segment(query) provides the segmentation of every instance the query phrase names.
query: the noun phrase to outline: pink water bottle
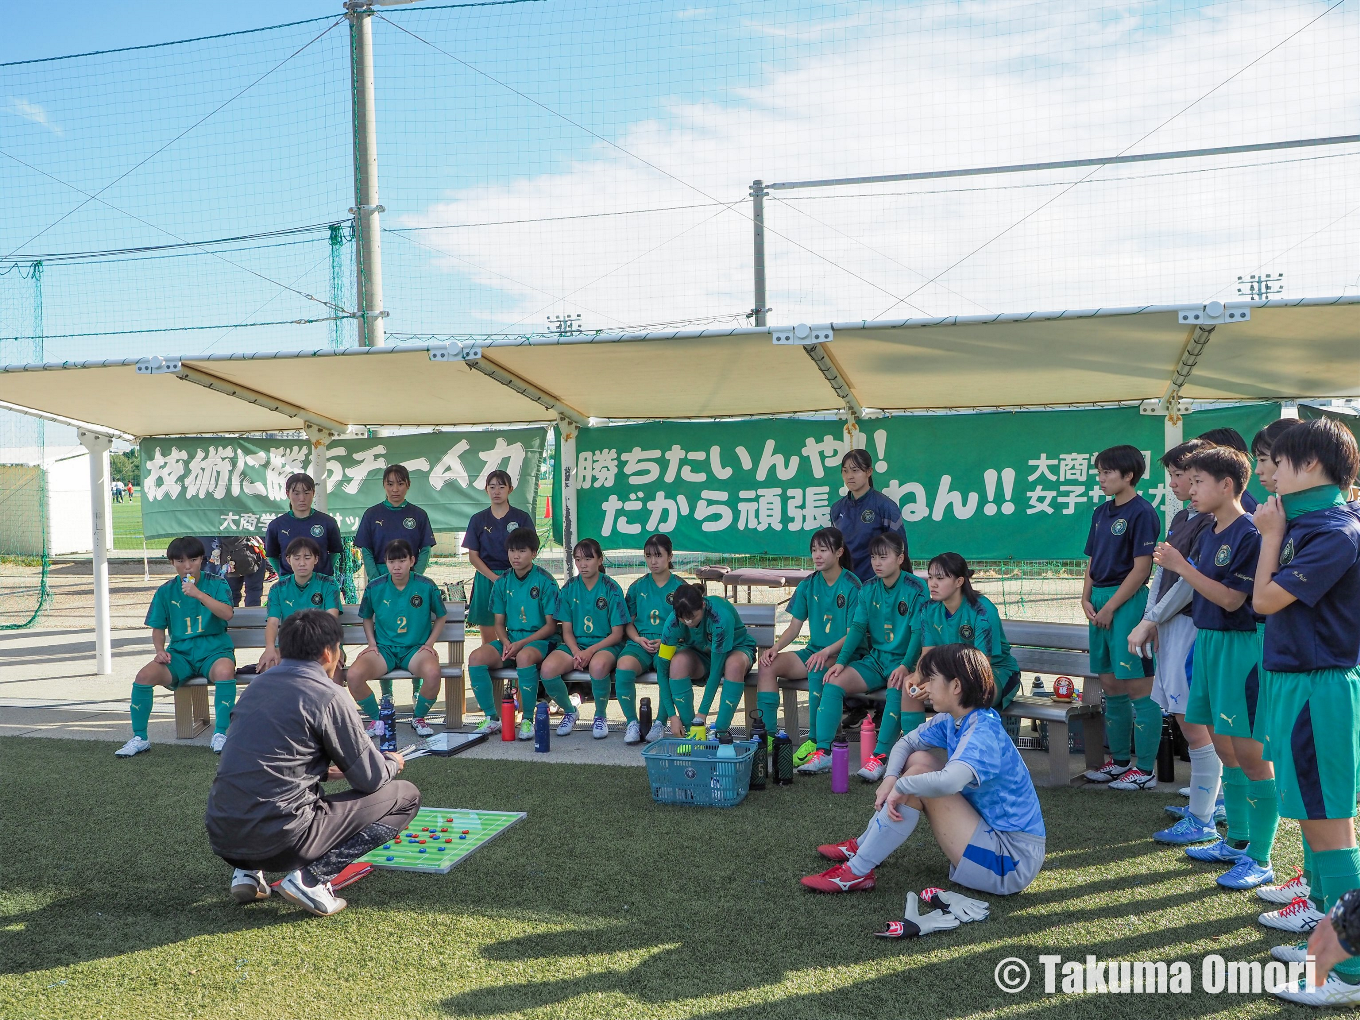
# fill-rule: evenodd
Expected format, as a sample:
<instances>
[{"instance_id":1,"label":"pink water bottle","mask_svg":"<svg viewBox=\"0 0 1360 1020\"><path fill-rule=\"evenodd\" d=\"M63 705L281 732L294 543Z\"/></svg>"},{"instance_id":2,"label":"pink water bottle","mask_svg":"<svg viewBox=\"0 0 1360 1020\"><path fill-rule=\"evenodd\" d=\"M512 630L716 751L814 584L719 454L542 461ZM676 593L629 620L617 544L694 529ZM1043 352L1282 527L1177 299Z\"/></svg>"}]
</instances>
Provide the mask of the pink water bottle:
<instances>
[{"instance_id":1,"label":"pink water bottle","mask_svg":"<svg viewBox=\"0 0 1360 1020\"><path fill-rule=\"evenodd\" d=\"M848 745L843 733L838 733L832 744L831 791L835 794L843 794L848 792L849 761L848 754Z\"/></svg>"},{"instance_id":2,"label":"pink water bottle","mask_svg":"<svg viewBox=\"0 0 1360 1020\"><path fill-rule=\"evenodd\" d=\"M865 715L860 727L860 761L861 767L865 766L874 753L877 741L877 735L872 715Z\"/></svg>"}]
</instances>

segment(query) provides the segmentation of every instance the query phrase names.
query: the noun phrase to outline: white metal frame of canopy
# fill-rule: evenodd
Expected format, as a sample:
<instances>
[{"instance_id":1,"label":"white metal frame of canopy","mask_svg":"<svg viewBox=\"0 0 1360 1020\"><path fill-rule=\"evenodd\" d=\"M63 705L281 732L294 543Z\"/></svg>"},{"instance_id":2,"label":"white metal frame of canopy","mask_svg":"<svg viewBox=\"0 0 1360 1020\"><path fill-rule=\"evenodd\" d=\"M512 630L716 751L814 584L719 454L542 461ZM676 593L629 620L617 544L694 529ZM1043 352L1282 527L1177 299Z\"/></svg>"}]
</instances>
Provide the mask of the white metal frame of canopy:
<instances>
[{"instance_id":1,"label":"white metal frame of canopy","mask_svg":"<svg viewBox=\"0 0 1360 1020\"><path fill-rule=\"evenodd\" d=\"M352 426L387 427L557 423L562 430L564 541L575 531L575 432L583 425L646 419L705 419L813 413L839 413L853 435L859 420L887 413L1141 403L1144 412L1165 417L1167 446L1180 442L1180 416L1192 401L1287 399L1360 395L1360 296L1223 304L1167 306L764 327L508 337L443 337L382 347L132 359L0 367L0 406L75 426L91 455L91 494L108 490L108 448L113 438L305 430L313 443L313 476L324 477L327 442ZM110 673L105 504L94 498L97 672Z\"/></svg>"}]
</instances>

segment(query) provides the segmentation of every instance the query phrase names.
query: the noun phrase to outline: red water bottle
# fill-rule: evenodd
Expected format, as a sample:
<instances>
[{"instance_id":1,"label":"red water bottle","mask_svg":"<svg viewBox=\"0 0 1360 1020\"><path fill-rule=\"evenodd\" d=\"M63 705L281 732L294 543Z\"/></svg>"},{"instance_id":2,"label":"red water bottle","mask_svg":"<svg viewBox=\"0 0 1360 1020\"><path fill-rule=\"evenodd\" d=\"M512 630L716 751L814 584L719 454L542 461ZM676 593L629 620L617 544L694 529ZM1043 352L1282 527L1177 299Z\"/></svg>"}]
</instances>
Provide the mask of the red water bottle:
<instances>
[{"instance_id":1,"label":"red water bottle","mask_svg":"<svg viewBox=\"0 0 1360 1020\"><path fill-rule=\"evenodd\" d=\"M874 753L877 740L877 734L872 714L867 714L860 725L860 759L861 767L865 766Z\"/></svg>"},{"instance_id":2,"label":"red water bottle","mask_svg":"<svg viewBox=\"0 0 1360 1020\"><path fill-rule=\"evenodd\" d=\"M501 738L503 742L511 742L515 741L516 719L516 707L514 699L514 685L507 685L504 692L501 710Z\"/></svg>"}]
</instances>

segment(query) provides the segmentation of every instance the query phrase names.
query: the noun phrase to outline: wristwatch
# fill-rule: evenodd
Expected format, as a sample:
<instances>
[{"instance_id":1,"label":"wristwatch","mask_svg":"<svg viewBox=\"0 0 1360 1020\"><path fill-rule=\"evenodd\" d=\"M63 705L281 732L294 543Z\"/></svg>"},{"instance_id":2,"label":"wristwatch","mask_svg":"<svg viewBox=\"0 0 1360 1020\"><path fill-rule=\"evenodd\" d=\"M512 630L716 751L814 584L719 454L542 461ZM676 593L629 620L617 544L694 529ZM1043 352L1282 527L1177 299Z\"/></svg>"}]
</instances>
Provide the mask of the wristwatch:
<instances>
[{"instance_id":1,"label":"wristwatch","mask_svg":"<svg viewBox=\"0 0 1360 1020\"><path fill-rule=\"evenodd\" d=\"M1340 947L1350 956L1356 956L1360 949L1360 890L1351 890L1339 898L1327 915L1337 936Z\"/></svg>"}]
</instances>

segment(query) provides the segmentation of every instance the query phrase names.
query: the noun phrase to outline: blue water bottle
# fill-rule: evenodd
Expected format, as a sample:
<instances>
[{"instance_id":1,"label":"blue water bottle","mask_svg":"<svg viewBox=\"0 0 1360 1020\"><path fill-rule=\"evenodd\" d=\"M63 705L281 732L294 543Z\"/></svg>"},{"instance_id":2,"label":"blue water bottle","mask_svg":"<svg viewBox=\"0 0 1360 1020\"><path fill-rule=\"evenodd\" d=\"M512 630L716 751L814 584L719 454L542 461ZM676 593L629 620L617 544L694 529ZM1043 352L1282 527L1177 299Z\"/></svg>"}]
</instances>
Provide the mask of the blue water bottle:
<instances>
[{"instance_id":1,"label":"blue water bottle","mask_svg":"<svg viewBox=\"0 0 1360 1020\"><path fill-rule=\"evenodd\" d=\"M549 753L550 746L549 708L547 702L539 701L535 707L533 728L534 736L534 752L539 753Z\"/></svg>"},{"instance_id":2,"label":"blue water bottle","mask_svg":"<svg viewBox=\"0 0 1360 1020\"><path fill-rule=\"evenodd\" d=\"M395 708L390 696L384 695L380 703L379 720L382 730L379 742L380 751L387 752L395 752L397 748L395 716Z\"/></svg>"}]
</instances>

